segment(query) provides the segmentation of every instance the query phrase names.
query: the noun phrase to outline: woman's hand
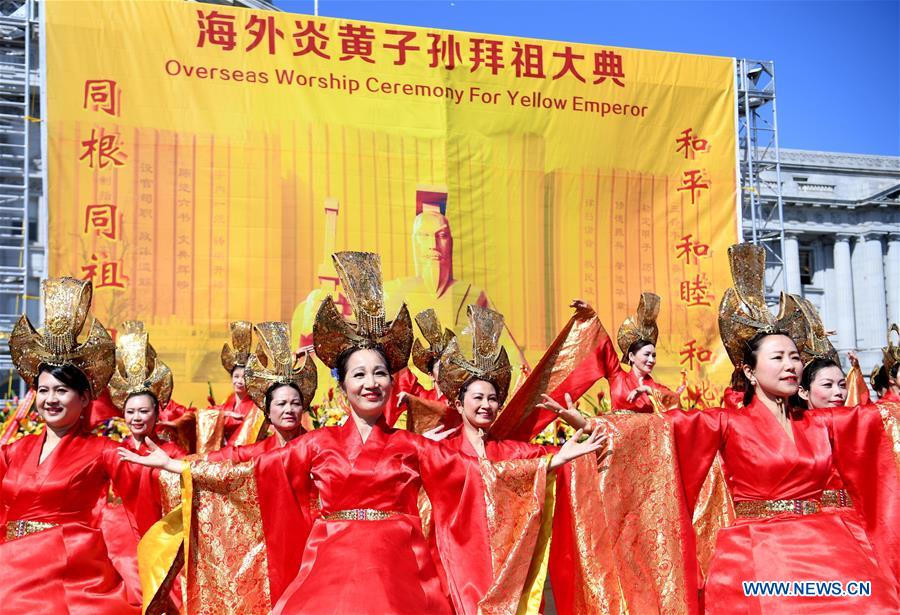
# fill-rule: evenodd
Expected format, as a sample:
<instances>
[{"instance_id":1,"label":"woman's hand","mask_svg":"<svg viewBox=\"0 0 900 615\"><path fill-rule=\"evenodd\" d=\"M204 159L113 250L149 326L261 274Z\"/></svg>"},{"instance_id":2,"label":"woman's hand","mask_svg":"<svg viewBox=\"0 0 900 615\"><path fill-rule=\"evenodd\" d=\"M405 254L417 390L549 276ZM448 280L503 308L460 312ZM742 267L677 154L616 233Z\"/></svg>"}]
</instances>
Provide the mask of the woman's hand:
<instances>
[{"instance_id":1,"label":"woman's hand","mask_svg":"<svg viewBox=\"0 0 900 615\"><path fill-rule=\"evenodd\" d=\"M631 403L635 401L639 395L644 394L651 394L651 388L646 385L642 385L637 387L628 394L626 398L627 402Z\"/></svg>"},{"instance_id":2,"label":"woman's hand","mask_svg":"<svg viewBox=\"0 0 900 615\"><path fill-rule=\"evenodd\" d=\"M442 425L438 425L438 426L421 434L425 438L434 441L440 441L445 439L457 432L460 428L459 426L452 428L446 428Z\"/></svg>"},{"instance_id":3,"label":"woman's hand","mask_svg":"<svg viewBox=\"0 0 900 615\"><path fill-rule=\"evenodd\" d=\"M685 369L681 369L680 373L681 377L681 382L679 386L674 393L680 397L683 392L687 386L687 372Z\"/></svg>"},{"instance_id":4,"label":"woman's hand","mask_svg":"<svg viewBox=\"0 0 900 615\"><path fill-rule=\"evenodd\" d=\"M399 406L405 403L408 396L408 394L406 391L402 391L397 394L397 405Z\"/></svg>"},{"instance_id":5,"label":"woman's hand","mask_svg":"<svg viewBox=\"0 0 900 615\"><path fill-rule=\"evenodd\" d=\"M582 318L586 319L594 317L596 314L595 310L586 302L580 299L576 299L568 306L575 309L577 314Z\"/></svg>"},{"instance_id":6,"label":"woman's hand","mask_svg":"<svg viewBox=\"0 0 900 615\"><path fill-rule=\"evenodd\" d=\"M591 431L587 420L581 414L578 410L577 404L573 403L571 396L567 392L565 395L566 407L564 407L547 394L542 394L544 401L536 406L538 408L546 409L555 413L564 421L569 425L576 429L582 429L586 431Z\"/></svg>"},{"instance_id":7,"label":"woman's hand","mask_svg":"<svg viewBox=\"0 0 900 615\"><path fill-rule=\"evenodd\" d=\"M183 471L184 463L180 460L172 460L165 451L159 447L150 438L146 438L146 445L151 452L145 456L140 455L135 452L123 447L118 448L118 453L120 458L125 461L148 467L162 469L174 473L179 474Z\"/></svg>"},{"instance_id":8,"label":"woman's hand","mask_svg":"<svg viewBox=\"0 0 900 615\"><path fill-rule=\"evenodd\" d=\"M858 357L855 352L851 351L848 354L848 360L852 368L860 369L860 365L859 362Z\"/></svg>"},{"instance_id":9,"label":"woman's hand","mask_svg":"<svg viewBox=\"0 0 900 615\"><path fill-rule=\"evenodd\" d=\"M566 441L560 449L553 457L550 464L550 469L554 470L568 462L573 460L581 456L600 450L606 446L608 439L607 434L598 429L593 431L583 442L577 442L584 434L584 430L579 429L570 439Z\"/></svg>"}]
</instances>

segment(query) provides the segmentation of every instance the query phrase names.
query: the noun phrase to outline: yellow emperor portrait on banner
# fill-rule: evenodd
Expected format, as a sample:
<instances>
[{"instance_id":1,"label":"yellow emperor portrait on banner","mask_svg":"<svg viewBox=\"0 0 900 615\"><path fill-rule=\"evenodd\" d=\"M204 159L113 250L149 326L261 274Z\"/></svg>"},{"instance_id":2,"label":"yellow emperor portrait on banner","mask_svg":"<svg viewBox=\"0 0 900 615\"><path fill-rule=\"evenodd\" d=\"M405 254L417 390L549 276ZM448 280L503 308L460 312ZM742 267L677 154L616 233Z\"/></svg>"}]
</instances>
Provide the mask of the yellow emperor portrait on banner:
<instances>
[{"instance_id":1,"label":"yellow emperor portrait on banner","mask_svg":"<svg viewBox=\"0 0 900 615\"><path fill-rule=\"evenodd\" d=\"M49 178L50 274L93 279L96 317L109 324L140 317L175 376L177 400L203 400L209 380L224 394L228 383L217 359L231 319L291 321L297 347L308 344L317 303L328 294L347 307L328 255L335 250L366 250L381 254L389 314L405 301L412 313L434 307L442 324L463 334L467 304L490 305L507 317L503 341L514 363L524 365L540 356L568 316L568 302L577 297L592 303L611 331L634 310L642 291L654 291L664 298L659 319L660 379L676 385L683 368L691 385L713 397L730 370L716 330L716 304L730 281L726 248L737 240L734 68L732 59L401 26L182 2L89 2L49 0L46 11Z\"/></svg>"}]
</instances>

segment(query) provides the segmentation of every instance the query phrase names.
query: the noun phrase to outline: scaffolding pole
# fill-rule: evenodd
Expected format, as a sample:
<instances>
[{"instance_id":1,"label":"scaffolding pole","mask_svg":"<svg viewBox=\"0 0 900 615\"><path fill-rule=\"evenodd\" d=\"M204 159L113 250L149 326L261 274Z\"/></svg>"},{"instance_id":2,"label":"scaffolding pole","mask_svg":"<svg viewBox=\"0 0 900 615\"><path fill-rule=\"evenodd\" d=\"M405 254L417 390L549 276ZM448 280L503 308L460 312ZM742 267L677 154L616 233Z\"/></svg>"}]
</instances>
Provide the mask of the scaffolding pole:
<instances>
[{"instance_id":1,"label":"scaffolding pole","mask_svg":"<svg viewBox=\"0 0 900 615\"><path fill-rule=\"evenodd\" d=\"M741 197L741 225L744 241L760 245L766 249L766 300L775 304L781 291L787 289L784 262L784 228L780 158L777 127L774 62L745 59L736 59L739 166Z\"/></svg>"},{"instance_id":2,"label":"scaffolding pole","mask_svg":"<svg viewBox=\"0 0 900 615\"><path fill-rule=\"evenodd\" d=\"M39 120L32 116L39 115L35 102L39 93L39 81L35 77L37 70L37 27L32 0L17 3L5 2L0 20L0 335L2 339L0 346L0 397L7 398L20 391L21 385L13 386L13 368L8 345L9 334L20 314L27 311L26 302L29 297L32 229L31 221L35 218L40 191L33 188L32 179L40 179L43 168L33 170L32 158L40 155Z\"/></svg>"}]
</instances>

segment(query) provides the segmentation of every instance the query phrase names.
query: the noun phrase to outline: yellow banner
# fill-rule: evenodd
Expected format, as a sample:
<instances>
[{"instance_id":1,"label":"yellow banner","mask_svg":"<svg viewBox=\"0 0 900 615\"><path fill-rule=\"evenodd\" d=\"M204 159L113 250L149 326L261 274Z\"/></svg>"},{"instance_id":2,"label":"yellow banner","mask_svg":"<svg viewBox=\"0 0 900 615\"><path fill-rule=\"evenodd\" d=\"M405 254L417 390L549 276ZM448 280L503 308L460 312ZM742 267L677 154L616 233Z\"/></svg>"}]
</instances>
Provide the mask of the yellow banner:
<instances>
[{"instance_id":1,"label":"yellow banner","mask_svg":"<svg viewBox=\"0 0 900 615\"><path fill-rule=\"evenodd\" d=\"M403 300L413 313L433 306L444 325L462 332L468 303L487 303L505 314L513 362L534 361L568 317L568 302L581 297L593 304L612 332L634 310L643 289L662 294L658 379L674 387L685 368L692 383L725 382L727 359L717 339L716 306L730 279L725 248L737 239L733 61L720 58L400 26L172 1L89 2L52 0L46 3L49 160L50 273L94 279L94 313L113 330L125 319L144 319L154 344L175 375L178 401L200 403L211 380L222 398L230 385L218 359L230 319L291 321L298 345L307 342L318 301L331 292L344 304L328 255L335 250L366 250L381 253L390 319Z\"/></svg>"}]
</instances>

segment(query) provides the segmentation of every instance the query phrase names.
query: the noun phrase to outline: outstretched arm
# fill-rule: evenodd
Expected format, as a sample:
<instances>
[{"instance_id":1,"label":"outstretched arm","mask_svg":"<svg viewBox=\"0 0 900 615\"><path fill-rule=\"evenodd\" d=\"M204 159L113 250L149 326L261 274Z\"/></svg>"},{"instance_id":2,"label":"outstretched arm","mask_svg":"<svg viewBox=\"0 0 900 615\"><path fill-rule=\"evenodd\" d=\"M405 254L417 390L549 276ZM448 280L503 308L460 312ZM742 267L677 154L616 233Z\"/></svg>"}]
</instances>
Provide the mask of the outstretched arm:
<instances>
[{"instance_id":1,"label":"outstretched arm","mask_svg":"<svg viewBox=\"0 0 900 615\"><path fill-rule=\"evenodd\" d=\"M154 443L151 438L147 438L147 446L151 452L145 456L140 455L124 447L120 447L117 452L120 458L128 462L153 468L157 468L177 474L181 474L184 468L184 463L180 460L173 459L161 448Z\"/></svg>"},{"instance_id":2,"label":"outstretched arm","mask_svg":"<svg viewBox=\"0 0 900 615\"><path fill-rule=\"evenodd\" d=\"M566 441L557 453L552 457L549 468L554 470L571 461L581 456L601 450L607 445L608 436L599 430L595 430L582 442L577 441L586 433L580 428L570 439Z\"/></svg>"}]
</instances>

